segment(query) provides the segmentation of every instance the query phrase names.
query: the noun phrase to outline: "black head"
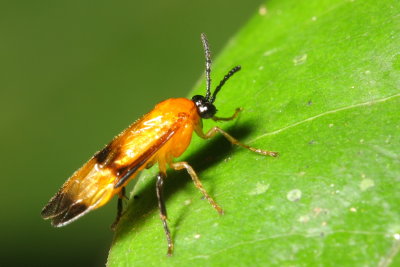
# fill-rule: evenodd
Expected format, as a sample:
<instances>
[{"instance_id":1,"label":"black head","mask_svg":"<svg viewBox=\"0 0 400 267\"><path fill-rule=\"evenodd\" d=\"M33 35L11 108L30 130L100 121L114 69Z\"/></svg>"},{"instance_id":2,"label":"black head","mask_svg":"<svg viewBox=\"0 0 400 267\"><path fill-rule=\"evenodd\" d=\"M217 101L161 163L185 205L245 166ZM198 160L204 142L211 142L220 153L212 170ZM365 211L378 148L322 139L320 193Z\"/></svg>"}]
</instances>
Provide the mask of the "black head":
<instances>
[{"instance_id":1,"label":"black head","mask_svg":"<svg viewBox=\"0 0 400 267\"><path fill-rule=\"evenodd\" d=\"M200 95L196 95L192 97L192 101L196 104L197 110L201 118L205 119L212 118L216 113L216 108L214 104L208 101L207 100L204 96Z\"/></svg>"},{"instance_id":2,"label":"black head","mask_svg":"<svg viewBox=\"0 0 400 267\"><path fill-rule=\"evenodd\" d=\"M208 42L204 33L202 33L201 36L202 41L205 53L206 61L206 95L204 96L200 95L196 95L192 97L192 101L196 104L197 110L201 118L208 119L214 117L217 111L215 105L213 104L215 100L217 94L228 79L235 73L241 69L241 67L237 66L231 69L224 77L216 88L211 97L211 80L210 76L211 70L211 54Z\"/></svg>"}]
</instances>

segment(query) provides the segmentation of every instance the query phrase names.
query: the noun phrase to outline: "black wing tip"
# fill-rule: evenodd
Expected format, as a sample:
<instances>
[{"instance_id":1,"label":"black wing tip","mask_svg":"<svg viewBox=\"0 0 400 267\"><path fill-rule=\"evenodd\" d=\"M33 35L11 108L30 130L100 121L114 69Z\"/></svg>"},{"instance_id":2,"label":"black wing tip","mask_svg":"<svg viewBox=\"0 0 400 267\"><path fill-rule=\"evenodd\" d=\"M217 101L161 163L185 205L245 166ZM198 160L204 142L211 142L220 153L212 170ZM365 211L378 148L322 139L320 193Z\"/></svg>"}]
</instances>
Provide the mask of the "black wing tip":
<instances>
[{"instance_id":1,"label":"black wing tip","mask_svg":"<svg viewBox=\"0 0 400 267\"><path fill-rule=\"evenodd\" d=\"M45 219L49 219L50 218L55 217L69 208L73 203L74 202L72 198L68 195L60 191L53 197L52 197L42 210L41 212L41 216Z\"/></svg>"},{"instance_id":2,"label":"black wing tip","mask_svg":"<svg viewBox=\"0 0 400 267\"><path fill-rule=\"evenodd\" d=\"M67 194L58 192L41 211L41 215L43 219L51 219L52 223L52 226L57 227L61 227L77 219L82 216L90 210L88 206L83 203L78 203L72 198Z\"/></svg>"},{"instance_id":3,"label":"black wing tip","mask_svg":"<svg viewBox=\"0 0 400 267\"><path fill-rule=\"evenodd\" d=\"M69 208L69 209L62 213L52 218L52 226L57 227L61 227L66 225L74 221L79 218L85 214L90 210L88 206L82 203L78 203L73 205Z\"/></svg>"}]
</instances>

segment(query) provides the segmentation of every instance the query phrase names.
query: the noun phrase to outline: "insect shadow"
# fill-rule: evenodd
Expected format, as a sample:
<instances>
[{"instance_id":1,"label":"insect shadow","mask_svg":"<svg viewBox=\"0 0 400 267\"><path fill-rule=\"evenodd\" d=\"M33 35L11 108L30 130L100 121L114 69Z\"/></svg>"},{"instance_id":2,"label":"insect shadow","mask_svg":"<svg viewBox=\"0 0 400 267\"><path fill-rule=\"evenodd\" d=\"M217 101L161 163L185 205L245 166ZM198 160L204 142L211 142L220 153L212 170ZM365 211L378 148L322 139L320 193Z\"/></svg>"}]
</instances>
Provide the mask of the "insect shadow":
<instances>
[{"instance_id":1,"label":"insect shadow","mask_svg":"<svg viewBox=\"0 0 400 267\"><path fill-rule=\"evenodd\" d=\"M155 176L143 189L138 192L133 201L129 201L125 208L124 214L117 228L117 232L114 238L113 244L120 239L124 239L130 231L139 232L149 218L155 214L159 215L156 193L155 181L156 182ZM213 177L202 175L202 171L220 163L228 156L234 156L233 150L242 148L233 145L221 135L217 135L212 139L208 140L204 140L204 145L197 151L193 154L182 159L190 164L199 176L200 180L204 181L213 179ZM185 170L178 171L168 170L167 175L166 184L164 190L166 200L176 192L181 190L189 183L195 187L189 175ZM173 240L177 235L177 230L179 225L184 218L190 206L186 206L182 203L183 208L179 212L181 214L174 214L168 213L168 217L173 227L172 232ZM235 125L226 130L238 139L242 140L251 133L251 125L241 123L241 125ZM212 195L212 188L208 182L206 190ZM202 196L199 191L197 200L202 201ZM210 205L204 198L204 205ZM215 217L219 215L215 211ZM159 238L163 238L162 233Z\"/></svg>"}]
</instances>

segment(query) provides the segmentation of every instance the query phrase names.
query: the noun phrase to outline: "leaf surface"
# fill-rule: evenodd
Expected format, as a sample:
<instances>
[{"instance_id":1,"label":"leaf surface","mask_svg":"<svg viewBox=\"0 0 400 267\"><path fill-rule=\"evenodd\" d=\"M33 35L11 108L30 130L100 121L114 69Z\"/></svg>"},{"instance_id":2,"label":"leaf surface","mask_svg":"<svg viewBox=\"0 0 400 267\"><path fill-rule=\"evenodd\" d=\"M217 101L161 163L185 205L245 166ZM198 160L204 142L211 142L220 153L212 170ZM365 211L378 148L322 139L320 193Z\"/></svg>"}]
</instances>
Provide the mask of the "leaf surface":
<instances>
[{"instance_id":1,"label":"leaf surface","mask_svg":"<svg viewBox=\"0 0 400 267\"><path fill-rule=\"evenodd\" d=\"M169 222L175 245L174 256L166 257L167 244L159 216L155 192L155 179L156 167L143 173L135 187L126 212L118 228L108 259L108 266L191 266L252 266L256 265L285 266L384 266L400 264L398 253L400 249L400 84L400 5L398 1L337 1L333 0L317 1L275 1L267 2L251 20L228 44L213 66L213 85L234 65L241 64L242 70L228 81L217 97L218 116L230 116L237 107L245 108L234 122L217 124L245 143L256 147L280 152L280 158L263 157L240 148L234 147L221 137L206 141L194 137L191 146L181 159L189 162L198 173L206 189L226 211L222 217L203 199L185 172L168 172L166 193ZM205 92L203 81L189 96ZM208 129L216 123L207 121L203 128Z\"/></svg>"}]
</instances>

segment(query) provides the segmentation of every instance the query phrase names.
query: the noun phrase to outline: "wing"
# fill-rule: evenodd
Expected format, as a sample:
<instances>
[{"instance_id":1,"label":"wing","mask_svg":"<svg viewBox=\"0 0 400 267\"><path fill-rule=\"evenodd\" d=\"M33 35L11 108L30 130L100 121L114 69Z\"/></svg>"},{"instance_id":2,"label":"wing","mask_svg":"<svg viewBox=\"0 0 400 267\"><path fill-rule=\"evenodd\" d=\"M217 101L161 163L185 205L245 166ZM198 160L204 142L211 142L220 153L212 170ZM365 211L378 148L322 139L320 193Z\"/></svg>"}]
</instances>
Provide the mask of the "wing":
<instances>
[{"instance_id":1,"label":"wing","mask_svg":"<svg viewBox=\"0 0 400 267\"><path fill-rule=\"evenodd\" d=\"M157 123L158 127L154 127L150 130L149 126L153 124L155 120L159 120L162 116L151 116L151 119L147 119L143 122L142 122L140 127L136 127L135 129L130 131L136 138L128 138L121 147L121 151L129 151L130 154L137 154L134 160L126 162L125 158L117 159L115 162L119 163L117 167L112 167L117 169L115 170L116 176L114 188L120 188L130 180L133 175L145 167L149 163L153 163L155 156L160 150L179 130L183 124L181 123L188 118L185 114L172 120L162 119ZM144 147L138 154L137 147ZM145 134L142 134L144 129L146 129Z\"/></svg>"},{"instance_id":2,"label":"wing","mask_svg":"<svg viewBox=\"0 0 400 267\"><path fill-rule=\"evenodd\" d=\"M115 176L107 169L100 169L95 158L93 158L76 172L73 175L62 187L59 191L42 210L41 214L44 219L52 219L52 225L58 227L63 226L77 219L92 210L106 203L117 193L113 187L113 183Z\"/></svg>"},{"instance_id":3,"label":"wing","mask_svg":"<svg viewBox=\"0 0 400 267\"><path fill-rule=\"evenodd\" d=\"M167 141L171 139L172 136L176 133L176 129L169 129L164 135L155 142L155 144L148 149L139 157L133 163L126 167L121 167L123 168L119 169L116 181L114 188L118 188L122 186L123 184L127 182L128 179L142 167L152 158Z\"/></svg>"},{"instance_id":4,"label":"wing","mask_svg":"<svg viewBox=\"0 0 400 267\"><path fill-rule=\"evenodd\" d=\"M146 121L142 119L129 127L102 150L100 151L82 167L77 171L66 182L59 191L49 202L43 209L41 214L44 219L51 219L53 226L60 227L65 225L79 218L88 212L101 206L108 202L115 194L118 194L122 187L150 162L154 160L158 151L171 139L181 126L181 121L178 120L171 124L164 124L156 129L147 127Z\"/></svg>"}]
</instances>

